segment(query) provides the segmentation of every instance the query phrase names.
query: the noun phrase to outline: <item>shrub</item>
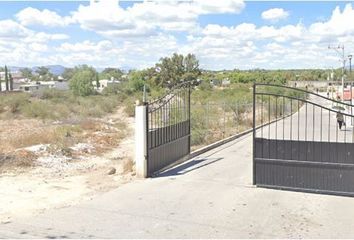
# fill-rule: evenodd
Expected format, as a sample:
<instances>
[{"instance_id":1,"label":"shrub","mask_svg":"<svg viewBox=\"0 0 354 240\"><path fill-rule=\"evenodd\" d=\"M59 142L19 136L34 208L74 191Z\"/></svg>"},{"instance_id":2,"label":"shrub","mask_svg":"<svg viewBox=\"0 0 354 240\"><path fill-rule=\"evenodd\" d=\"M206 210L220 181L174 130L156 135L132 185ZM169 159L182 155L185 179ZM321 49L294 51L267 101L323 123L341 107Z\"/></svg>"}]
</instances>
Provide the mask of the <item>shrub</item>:
<instances>
[{"instance_id":1,"label":"shrub","mask_svg":"<svg viewBox=\"0 0 354 240\"><path fill-rule=\"evenodd\" d=\"M29 104L24 106L23 106L21 110L25 116L31 118L50 119L54 119L55 117L54 112L52 106L47 103L48 102L38 101L34 101Z\"/></svg>"},{"instance_id":2,"label":"shrub","mask_svg":"<svg viewBox=\"0 0 354 240\"><path fill-rule=\"evenodd\" d=\"M92 81L95 81L95 74L92 73L92 71L84 69L75 73L70 81L69 85L71 90L73 91L74 95L79 96L86 96L90 95L94 93L94 86L92 85Z\"/></svg>"},{"instance_id":3,"label":"shrub","mask_svg":"<svg viewBox=\"0 0 354 240\"><path fill-rule=\"evenodd\" d=\"M55 89L44 89L41 94L40 98L43 99L61 99L66 98L68 94L64 91Z\"/></svg>"},{"instance_id":4,"label":"shrub","mask_svg":"<svg viewBox=\"0 0 354 240\"><path fill-rule=\"evenodd\" d=\"M112 84L114 85L110 85L103 89L102 94L105 95L114 95L120 93L118 92L122 92L122 86L119 84Z\"/></svg>"},{"instance_id":5,"label":"shrub","mask_svg":"<svg viewBox=\"0 0 354 240\"><path fill-rule=\"evenodd\" d=\"M30 100L30 96L29 94L21 93L19 94L13 94L4 96L1 102L2 102L2 108L6 108L12 113L16 113L24 106L29 104L30 103L29 98Z\"/></svg>"}]
</instances>

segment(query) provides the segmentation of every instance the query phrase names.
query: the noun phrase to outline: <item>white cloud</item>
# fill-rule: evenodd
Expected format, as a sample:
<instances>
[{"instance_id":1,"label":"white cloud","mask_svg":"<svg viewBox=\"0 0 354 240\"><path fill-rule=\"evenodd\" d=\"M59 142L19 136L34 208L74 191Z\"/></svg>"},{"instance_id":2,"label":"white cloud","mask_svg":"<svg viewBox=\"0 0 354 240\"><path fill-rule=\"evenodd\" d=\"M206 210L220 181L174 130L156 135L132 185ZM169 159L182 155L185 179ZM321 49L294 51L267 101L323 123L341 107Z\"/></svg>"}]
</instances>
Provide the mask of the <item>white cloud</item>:
<instances>
[{"instance_id":1,"label":"white cloud","mask_svg":"<svg viewBox=\"0 0 354 240\"><path fill-rule=\"evenodd\" d=\"M168 1L149 1L137 2L125 9L120 7L117 1L92 1L88 6L81 5L72 15L70 21L78 23L83 29L92 31L100 35L99 40L85 40L73 42L67 34L60 33L36 32L21 24L12 20L0 20L0 48L3 61L16 65L62 64L68 66L86 63L97 67L114 66L129 66L137 68L150 67L162 57L170 55L175 52L186 54L190 52L196 54L200 61L202 67L207 69L260 68L293 68L335 66L340 64L334 52L330 52L327 48L328 44L346 43L346 49L354 49L354 25L349 23L354 22L354 11L351 4L347 4L344 9L336 8L326 21L320 21L307 25L301 23L281 26L263 25L257 25L251 22L230 26L210 24L202 28L198 23L198 17L203 14L220 13L239 13L244 7L244 3L240 1L209 1L172 2ZM22 24L39 25L34 20L30 23L25 21ZM41 25L52 26L58 23L54 20L52 24L47 23ZM186 31L182 34L177 34L173 31Z\"/></svg>"},{"instance_id":2,"label":"white cloud","mask_svg":"<svg viewBox=\"0 0 354 240\"><path fill-rule=\"evenodd\" d=\"M18 23L12 20L1 20L0 23L0 38L9 38L7 39L16 38L22 38L29 35L30 33L30 31Z\"/></svg>"},{"instance_id":3,"label":"white cloud","mask_svg":"<svg viewBox=\"0 0 354 240\"><path fill-rule=\"evenodd\" d=\"M129 66L137 68L143 68L153 66L160 58L171 54L174 52L178 51L179 46L175 37L164 34L159 34L155 36L145 38L127 39L123 41L115 42L104 40L95 42L91 41L86 41L74 43L67 42L60 45L59 47L55 48L56 55L61 62L67 66L72 66L80 64L89 64L97 67L116 66L116 67ZM163 47L161 47L161 43L163 43Z\"/></svg>"},{"instance_id":4,"label":"white cloud","mask_svg":"<svg viewBox=\"0 0 354 240\"><path fill-rule=\"evenodd\" d=\"M275 22L281 20L281 19L285 19L289 16L289 12L288 12L281 8L273 8L268 10L267 10L263 12L262 13L261 15L264 20L267 20Z\"/></svg>"},{"instance_id":5,"label":"white cloud","mask_svg":"<svg viewBox=\"0 0 354 240\"><path fill-rule=\"evenodd\" d=\"M339 7L336 7L333 12L331 18L326 22L320 22L312 24L309 29L311 33L322 36L331 36L335 37L338 36L342 36L354 33L354 20L354 11L351 4L347 4L342 13Z\"/></svg>"},{"instance_id":6,"label":"white cloud","mask_svg":"<svg viewBox=\"0 0 354 240\"><path fill-rule=\"evenodd\" d=\"M245 3L241 0L223 0L219 1L205 0L197 0L189 2L177 1L151 1L135 2L132 6L125 9L119 6L119 0L112 0L108 1L91 1L88 6L81 5L72 15L72 19L80 24L82 28L94 31L106 37L127 37L150 36L156 34L159 30L172 31L196 31L198 24L197 20L199 15L217 13L238 13L243 10Z\"/></svg>"},{"instance_id":7,"label":"white cloud","mask_svg":"<svg viewBox=\"0 0 354 240\"><path fill-rule=\"evenodd\" d=\"M217 0L219 1L211 0L199 0L194 2L192 5L195 5L192 7L195 7L199 13L199 14L203 14L232 13L239 13L244 9L245 5L245 3L241 0Z\"/></svg>"},{"instance_id":8,"label":"white cloud","mask_svg":"<svg viewBox=\"0 0 354 240\"><path fill-rule=\"evenodd\" d=\"M29 47L32 51L39 52L44 52L48 50L48 46L46 44L36 43L31 43L29 46Z\"/></svg>"},{"instance_id":9,"label":"white cloud","mask_svg":"<svg viewBox=\"0 0 354 240\"><path fill-rule=\"evenodd\" d=\"M25 42L41 42L56 41L65 40L70 38L70 36L65 34L50 34L43 32L31 32L31 34L26 38L22 40Z\"/></svg>"},{"instance_id":10,"label":"white cloud","mask_svg":"<svg viewBox=\"0 0 354 240\"><path fill-rule=\"evenodd\" d=\"M111 42L107 40L104 40L97 43L92 42L88 40L78 43L65 43L61 44L59 48L57 48L58 51L69 52L98 52L110 50L113 50L114 48Z\"/></svg>"},{"instance_id":11,"label":"white cloud","mask_svg":"<svg viewBox=\"0 0 354 240\"><path fill-rule=\"evenodd\" d=\"M339 64L338 58L334 52L330 52L327 48L328 44L345 43L346 49L350 51L354 49L354 27L348 21L354 21L354 11L349 3L342 12L338 7L333 12L332 16L325 22L314 23L307 27L301 23L294 25L287 25L279 27L271 26L257 26L252 23L244 23L234 26L229 27L213 24L207 25L202 31L200 37L188 36L189 51L193 52L200 57L202 67L216 69L259 67L262 68L291 68L335 66ZM217 57L218 61L214 61Z\"/></svg>"},{"instance_id":12,"label":"white cloud","mask_svg":"<svg viewBox=\"0 0 354 240\"><path fill-rule=\"evenodd\" d=\"M8 64L14 65L18 65L31 66L37 64L48 64L48 62L52 57L47 55L50 50L49 42L53 44L53 41L59 41L70 38L65 34L54 34L42 32L38 32L31 30L12 20L0 20L0 44L1 60Z\"/></svg>"},{"instance_id":13,"label":"white cloud","mask_svg":"<svg viewBox=\"0 0 354 240\"><path fill-rule=\"evenodd\" d=\"M16 14L16 17L19 22L24 26L35 26L58 27L62 27L66 26L71 23L72 23L72 21L70 17L62 17L55 12L45 9L41 11L35 8L29 7L27 7Z\"/></svg>"}]
</instances>

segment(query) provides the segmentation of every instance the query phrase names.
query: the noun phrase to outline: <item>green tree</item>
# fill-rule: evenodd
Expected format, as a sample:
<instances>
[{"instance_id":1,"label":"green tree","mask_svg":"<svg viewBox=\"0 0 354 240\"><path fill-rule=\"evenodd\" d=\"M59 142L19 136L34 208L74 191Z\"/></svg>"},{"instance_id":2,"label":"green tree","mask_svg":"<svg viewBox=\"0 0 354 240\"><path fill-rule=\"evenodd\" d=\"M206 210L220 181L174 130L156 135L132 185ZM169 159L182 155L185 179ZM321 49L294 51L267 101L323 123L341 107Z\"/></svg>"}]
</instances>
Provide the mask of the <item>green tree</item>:
<instances>
[{"instance_id":1,"label":"green tree","mask_svg":"<svg viewBox=\"0 0 354 240\"><path fill-rule=\"evenodd\" d=\"M117 68L105 68L100 75L101 75L100 79L111 79L112 77L117 80L121 78L124 73L123 72L123 71Z\"/></svg>"},{"instance_id":2,"label":"green tree","mask_svg":"<svg viewBox=\"0 0 354 240\"><path fill-rule=\"evenodd\" d=\"M96 81L96 71L91 67L86 66L88 65L81 65L83 66L75 67L75 72L70 80L69 84L70 88L76 96L86 96L90 95L94 93L94 87L92 83L92 82Z\"/></svg>"},{"instance_id":3,"label":"green tree","mask_svg":"<svg viewBox=\"0 0 354 240\"><path fill-rule=\"evenodd\" d=\"M36 70L37 75L38 73L39 78L38 80L46 81L50 81L52 79L53 75L54 74L50 73L49 68L42 66L43 67L38 67Z\"/></svg>"},{"instance_id":4,"label":"green tree","mask_svg":"<svg viewBox=\"0 0 354 240\"><path fill-rule=\"evenodd\" d=\"M9 85L10 91L13 91L13 78L11 74L9 74Z\"/></svg>"},{"instance_id":5,"label":"green tree","mask_svg":"<svg viewBox=\"0 0 354 240\"><path fill-rule=\"evenodd\" d=\"M36 73L41 76L43 76L49 74L49 69L47 67L41 66L43 67L39 67L36 69Z\"/></svg>"},{"instance_id":6,"label":"green tree","mask_svg":"<svg viewBox=\"0 0 354 240\"><path fill-rule=\"evenodd\" d=\"M63 71L62 77L66 80L70 80L73 76L75 73L75 69L73 68L65 68L64 73Z\"/></svg>"},{"instance_id":7,"label":"green tree","mask_svg":"<svg viewBox=\"0 0 354 240\"><path fill-rule=\"evenodd\" d=\"M194 54L188 54L188 55L184 57L183 63L184 67L184 73L182 77L183 80L187 81L191 81L195 80L200 76L201 72L199 68L199 62L195 56Z\"/></svg>"},{"instance_id":8,"label":"green tree","mask_svg":"<svg viewBox=\"0 0 354 240\"><path fill-rule=\"evenodd\" d=\"M145 71L132 71L130 74L130 76L128 82L128 90L131 92L143 91L144 84L145 84L144 80L146 76L145 73Z\"/></svg>"},{"instance_id":9,"label":"green tree","mask_svg":"<svg viewBox=\"0 0 354 240\"><path fill-rule=\"evenodd\" d=\"M20 71L23 77L28 79L32 79L33 77L32 70L29 68L23 68L21 69L20 70Z\"/></svg>"},{"instance_id":10,"label":"green tree","mask_svg":"<svg viewBox=\"0 0 354 240\"><path fill-rule=\"evenodd\" d=\"M98 90L100 86L99 80L99 76L97 72L96 71L95 77L96 77L95 81L96 79L96 89Z\"/></svg>"},{"instance_id":11,"label":"green tree","mask_svg":"<svg viewBox=\"0 0 354 240\"><path fill-rule=\"evenodd\" d=\"M157 84L159 85L166 86L170 87L175 85L182 81L187 81L196 80L201 73L199 66L199 62L193 54L189 54L185 56L175 53L170 57L161 58L159 63L156 64L157 76Z\"/></svg>"}]
</instances>

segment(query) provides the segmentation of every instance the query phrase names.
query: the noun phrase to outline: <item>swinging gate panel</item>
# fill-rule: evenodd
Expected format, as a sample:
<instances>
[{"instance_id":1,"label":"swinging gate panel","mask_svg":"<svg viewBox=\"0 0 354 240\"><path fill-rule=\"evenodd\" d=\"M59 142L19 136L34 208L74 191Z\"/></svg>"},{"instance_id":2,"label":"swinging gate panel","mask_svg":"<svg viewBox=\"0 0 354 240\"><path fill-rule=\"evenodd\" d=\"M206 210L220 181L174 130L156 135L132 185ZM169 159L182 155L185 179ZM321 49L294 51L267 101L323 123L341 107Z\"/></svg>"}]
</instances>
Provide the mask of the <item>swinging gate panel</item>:
<instances>
[{"instance_id":1,"label":"swinging gate panel","mask_svg":"<svg viewBox=\"0 0 354 240\"><path fill-rule=\"evenodd\" d=\"M147 109L148 112L147 117L147 170L149 176L182 158L190 153L190 145L191 141L190 136L190 84L187 82L176 87L163 97L148 104Z\"/></svg>"},{"instance_id":2,"label":"swinging gate panel","mask_svg":"<svg viewBox=\"0 0 354 240\"><path fill-rule=\"evenodd\" d=\"M353 120L352 105L348 103L338 102L315 93L300 89L268 84L254 84L254 109L253 118L254 124L253 181L257 186L290 190L354 196L354 140L353 129L350 125ZM347 126L340 131L337 126L336 118L339 107L346 110L342 112Z\"/></svg>"}]
</instances>

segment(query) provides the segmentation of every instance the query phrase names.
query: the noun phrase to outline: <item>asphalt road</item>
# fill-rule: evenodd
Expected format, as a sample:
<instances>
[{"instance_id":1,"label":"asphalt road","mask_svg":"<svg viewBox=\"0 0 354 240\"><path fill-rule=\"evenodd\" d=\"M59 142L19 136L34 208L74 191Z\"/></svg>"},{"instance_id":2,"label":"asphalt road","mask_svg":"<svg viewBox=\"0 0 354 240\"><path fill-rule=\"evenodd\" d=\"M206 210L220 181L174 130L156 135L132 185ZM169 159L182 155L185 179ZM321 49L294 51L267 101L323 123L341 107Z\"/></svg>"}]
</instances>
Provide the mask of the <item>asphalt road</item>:
<instances>
[{"instance_id":1,"label":"asphalt road","mask_svg":"<svg viewBox=\"0 0 354 240\"><path fill-rule=\"evenodd\" d=\"M252 139L250 134L243 137L193 159L153 179L137 180L85 203L76 206L60 209L49 210L40 215L28 218L17 219L10 223L0 225L0 237L7 238L304 238L348 238L354 235L353 221L354 209L354 198L330 196L313 194L256 188L251 185L252 155L251 157Z\"/></svg>"},{"instance_id":2,"label":"asphalt road","mask_svg":"<svg viewBox=\"0 0 354 240\"><path fill-rule=\"evenodd\" d=\"M351 117L350 110L342 111L342 112L347 114L347 117L344 113L344 118L346 125L339 130L336 117L336 110L333 110L334 103L328 100L313 96L308 100L319 105L314 105L309 103L302 105L299 110L289 117L281 119L281 118L275 123L262 128L257 131L257 137L262 138L284 140L316 141L333 142L339 142L354 143L354 137ZM269 107L264 105L265 110L262 114L260 104L257 107L257 115L260 116L257 123L259 125L268 121L267 111ZM297 108L297 102L293 101L293 110ZM282 102L281 98L278 102ZM278 106L278 108L278 113L280 110Z\"/></svg>"}]
</instances>

